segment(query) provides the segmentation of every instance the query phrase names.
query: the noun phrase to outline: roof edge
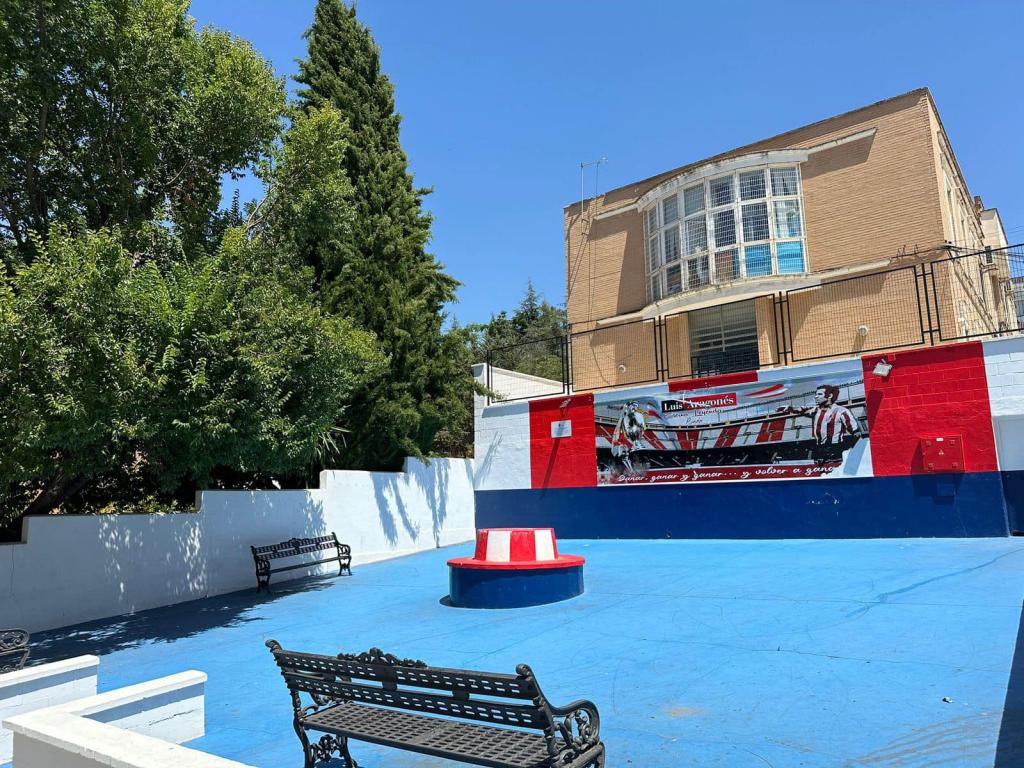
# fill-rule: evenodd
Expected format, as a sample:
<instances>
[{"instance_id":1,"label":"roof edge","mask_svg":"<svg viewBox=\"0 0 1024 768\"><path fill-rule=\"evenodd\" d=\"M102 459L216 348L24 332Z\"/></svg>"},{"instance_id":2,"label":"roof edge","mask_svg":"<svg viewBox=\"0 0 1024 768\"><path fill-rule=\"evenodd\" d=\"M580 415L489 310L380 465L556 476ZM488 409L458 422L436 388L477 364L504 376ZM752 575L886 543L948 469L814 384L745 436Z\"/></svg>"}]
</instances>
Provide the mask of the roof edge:
<instances>
[{"instance_id":1,"label":"roof edge","mask_svg":"<svg viewBox=\"0 0 1024 768\"><path fill-rule=\"evenodd\" d=\"M650 183L663 176L681 172L686 169L697 165L714 162L762 143L785 137L796 132L863 111L913 95L922 95L928 98L937 116L938 110L929 88L923 86L884 99L802 125L795 128L754 141L699 160L610 189L599 195L573 201L563 207L563 212L567 212L572 208L589 202L630 187Z\"/></svg>"}]
</instances>

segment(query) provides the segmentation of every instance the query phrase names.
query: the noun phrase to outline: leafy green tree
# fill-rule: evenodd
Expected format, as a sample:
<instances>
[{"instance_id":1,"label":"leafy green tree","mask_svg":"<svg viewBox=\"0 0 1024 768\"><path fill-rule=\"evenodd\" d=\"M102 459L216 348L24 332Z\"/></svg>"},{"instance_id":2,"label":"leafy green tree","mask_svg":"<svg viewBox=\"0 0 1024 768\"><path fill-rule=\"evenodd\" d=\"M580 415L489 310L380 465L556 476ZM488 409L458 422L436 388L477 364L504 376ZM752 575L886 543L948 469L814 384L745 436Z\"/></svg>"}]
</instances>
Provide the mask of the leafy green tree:
<instances>
[{"instance_id":1,"label":"leafy green tree","mask_svg":"<svg viewBox=\"0 0 1024 768\"><path fill-rule=\"evenodd\" d=\"M337 109L347 122L348 140L341 166L352 185L353 222L350 231L336 237L328 228L310 235L305 249L317 270L319 293L328 311L352 318L360 327L375 333L389 361L388 374L357 395L353 410L355 438L342 454L342 466L366 469L396 468L407 455L421 456L431 451L438 433L473 382L457 351L462 349L462 338L443 334L444 304L454 299L457 283L426 250L432 219L421 209L425 190L415 188L400 141L400 117L395 111L393 87L381 70L379 51L368 29L356 19L355 9L338 0L318 0L311 29L307 32L308 52L297 76L299 106L310 111L329 105Z\"/></svg>"},{"instance_id":2,"label":"leafy green tree","mask_svg":"<svg viewBox=\"0 0 1024 768\"><path fill-rule=\"evenodd\" d=\"M249 44L222 31L194 28L185 0L7 0L0 22L0 253L9 272L35 255L33 232L44 239L55 223L90 229L118 226L129 242L139 226L154 219L172 219L180 228L187 249L196 244L215 250L209 227L219 202L222 175L238 172L258 157L279 133L279 119L284 103L284 86Z\"/></svg>"},{"instance_id":3,"label":"leafy green tree","mask_svg":"<svg viewBox=\"0 0 1024 768\"><path fill-rule=\"evenodd\" d=\"M139 265L114 230L75 235L57 226L46 243L38 243L35 261L0 280L0 433L5 434L5 450L0 453L0 508L8 520L20 514L117 499L168 498L216 483L218 477L307 481L310 470L328 460L338 441L352 392L379 373L383 361L370 334L357 330L344 318L327 315L310 298L310 276L282 267L258 239L246 239L241 229L230 229L218 253L191 261L156 257ZM158 228L151 235L151 247L177 248L174 238Z\"/></svg>"},{"instance_id":4,"label":"leafy green tree","mask_svg":"<svg viewBox=\"0 0 1024 768\"><path fill-rule=\"evenodd\" d=\"M528 281L523 297L511 314L505 310L493 316L488 323L459 326L456 322L448 332L447 338L452 344L451 354L463 368L470 369L472 365L490 360L493 365L558 381L562 379L562 341L567 328L565 310L547 302ZM438 453L450 456L472 456L474 437L473 393L486 394L486 390L478 386L465 386L458 405L450 409L444 427L438 436Z\"/></svg>"},{"instance_id":5,"label":"leafy green tree","mask_svg":"<svg viewBox=\"0 0 1024 768\"><path fill-rule=\"evenodd\" d=\"M567 328L566 310L548 303L537 291L529 280L523 297L511 316L505 311L492 316L488 323L474 326L473 352L477 362L484 362L490 353L491 365L558 381L563 377L562 345Z\"/></svg>"}]
</instances>

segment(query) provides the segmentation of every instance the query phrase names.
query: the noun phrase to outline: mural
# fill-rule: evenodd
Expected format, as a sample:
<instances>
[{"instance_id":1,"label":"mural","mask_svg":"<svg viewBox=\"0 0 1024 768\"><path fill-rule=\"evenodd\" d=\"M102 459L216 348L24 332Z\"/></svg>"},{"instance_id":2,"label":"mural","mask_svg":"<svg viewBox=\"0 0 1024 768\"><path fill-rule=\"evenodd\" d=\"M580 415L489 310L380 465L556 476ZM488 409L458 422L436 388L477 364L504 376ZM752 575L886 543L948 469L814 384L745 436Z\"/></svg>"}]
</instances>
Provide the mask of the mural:
<instances>
[{"instance_id":1,"label":"mural","mask_svg":"<svg viewBox=\"0 0 1024 768\"><path fill-rule=\"evenodd\" d=\"M789 380L768 385L764 382L719 388L713 391L672 393L595 403L598 484L609 484L805 478L840 475L862 476L871 473L863 374L859 367L825 378Z\"/></svg>"}]
</instances>

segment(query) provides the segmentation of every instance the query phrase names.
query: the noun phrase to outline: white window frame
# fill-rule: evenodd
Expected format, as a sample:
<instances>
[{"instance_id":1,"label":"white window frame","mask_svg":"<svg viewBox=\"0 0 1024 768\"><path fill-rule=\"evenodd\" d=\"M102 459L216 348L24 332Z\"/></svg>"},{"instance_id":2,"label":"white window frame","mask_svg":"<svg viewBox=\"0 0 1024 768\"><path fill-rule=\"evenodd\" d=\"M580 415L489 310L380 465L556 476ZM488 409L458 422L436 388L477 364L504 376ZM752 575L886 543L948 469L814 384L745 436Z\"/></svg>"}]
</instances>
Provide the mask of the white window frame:
<instances>
[{"instance_id":1,"label":"white window frame","mask_svg":"<svg viewBox=\"0 0 1024 768\"><path fill-rule=\"evenodd\" d=\"M724 173L706 175L691 183L674 187L672 191L653 200L643 211L648 298L652 302L669 297L667 274L668 265L679 263L681 270L680 293L697 290L708 285L786 274L799 274L808 272L807 230L801 167L799 162L761 163L732 169ZM747 240L743 228L743 206L764 203L767 214L767 237ZM800 235L795 237L778 233L775 218L775 202L795 201L799 207ZM800 243L803 257L803 272L779 273L778 246L785 243ZM769 249L769 272L764 275L747 276L745 248L766 244ZM740 175L756 171L763 173L765 197L742 201L740 193ZM718 245L715 238L714 215L727 210L733 211L734 243ZM686 222L703 218L705 231L705 248L700 252L688 254L686 239ZM795 169L796 193L776 195L772 182L772 169ZM728 204L712 206L711 185L722 178L732 178L732 199ZM665 262L665 231L671 228L678 229L680 256L677 261ZM704 206L701 211L686 215L685 193L698 185L702 185ZM735 275L719 280L717 265L718 255L734 252ZM677 196L677 218L668 225L664 225L662 208L663 200ZM648 249L656 237L659 249L657 269L652 272ZM692 261L703 275L691 284L690 275ZM658 225L657 234L649 231L649 218L652 210Z\"/></svg>"}]
</instances>

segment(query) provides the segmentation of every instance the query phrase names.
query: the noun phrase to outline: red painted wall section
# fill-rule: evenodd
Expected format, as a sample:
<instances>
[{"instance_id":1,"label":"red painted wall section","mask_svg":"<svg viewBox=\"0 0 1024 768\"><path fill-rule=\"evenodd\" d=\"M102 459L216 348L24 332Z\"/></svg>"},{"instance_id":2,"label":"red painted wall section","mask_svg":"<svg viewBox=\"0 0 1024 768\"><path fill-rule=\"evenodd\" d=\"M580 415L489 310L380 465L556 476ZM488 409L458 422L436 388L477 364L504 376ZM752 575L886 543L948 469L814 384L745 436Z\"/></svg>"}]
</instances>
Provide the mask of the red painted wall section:
<instances>
[{"instance_id":1,"label":"red painted wall section","mask_svg":"<svg viewBox=\"0 0 1024 768\"><path fill-rule=\"evenodd\" d=\"M672 381L668 383L668 391L673 392L689 391L758 381L758 374L756 370L730 373L686 380Z\"/></svg>"},{"instance_id":2,"label":"red painted wall section","mask_svg":"<svg viewBox=\"0 0 1024 768\"><path fill-rule=\"evenodd\" d=\"M544 488L594 486L597 484L597 467L594 402L593 394L581 394L572 396L530 401L530 448L531 484L533 489ZM564 437L552 437L552 423L567 421L571 423L571 435Z\"/></svg>"},{"instance_id":3,"label":"red painted wall section","mask_svg":"<svg viewBox=\"0 0 1024 768\"><path fill-rule=\"evenodd\" d=\"M920 444L921 437L962 435L965 471L997 471L997 463L987 382L981 341L925 349L873 355L862 358L873 469L876 476L918 474L925 473ZM871 372L883 356L894 366L885 380Z\"/></svg>"}]
</instances>

